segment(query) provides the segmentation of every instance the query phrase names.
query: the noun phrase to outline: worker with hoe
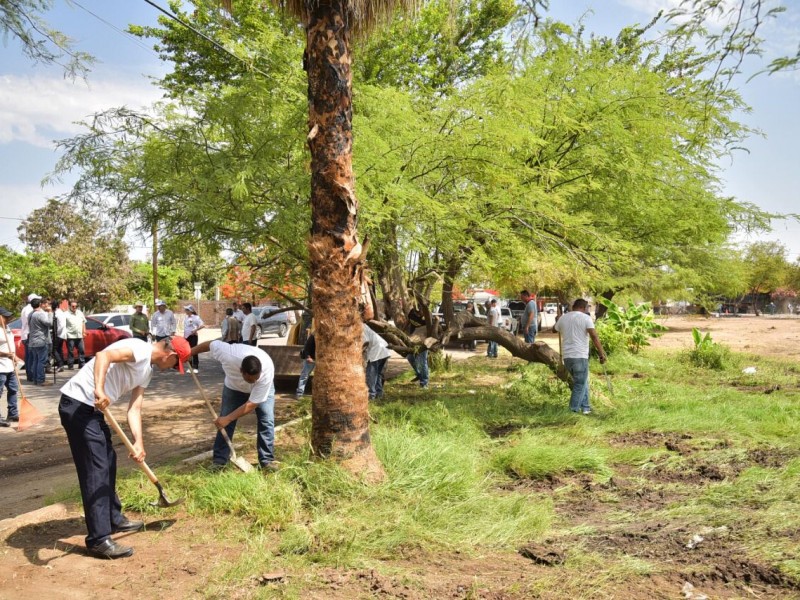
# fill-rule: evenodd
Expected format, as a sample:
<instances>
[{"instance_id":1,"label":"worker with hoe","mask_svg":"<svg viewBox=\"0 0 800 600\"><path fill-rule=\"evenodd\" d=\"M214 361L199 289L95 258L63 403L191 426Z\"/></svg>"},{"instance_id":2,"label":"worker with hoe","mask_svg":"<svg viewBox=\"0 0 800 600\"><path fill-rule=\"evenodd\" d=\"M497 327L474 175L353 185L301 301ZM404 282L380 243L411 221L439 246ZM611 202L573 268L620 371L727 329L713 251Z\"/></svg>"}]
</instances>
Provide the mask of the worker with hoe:
<instances>
[{"instance_id":1,"label":"worker with hoe","mask_svg":"<svg viewBox=\"0 0 800 600\"><path fill-rule=\"evenodd\" d=\"M265 472L277 471L278 464L274 456L274 403L275 399L274 370L271 358L260 348L246 344L230 344L221 340L210 340L191 348L191 356L210 351L211 356L221 363L225 376L223 384L220 415L215 422L218 428L225 430L232 441L238 419L256 410L257 420L257 450L260 469ZM213 470L220 470L226 466L230 457L230 449L222 434L218 431L213 446Z\"/></svg>"},{"instance_id":2,"label":"worker with hoe","mask_svg":"<svg viewBox=\"0 0 800 600\"><path fill-rule=\"evenodd\" d=\"M122 514L120 500L116 492L117 456L112 445L110 430L101 411L130 393L127 415L128 424L134 439L131 458L141 463L146 457L142 434L141 411L145 389L150 383L153 365L162 370L174 368L183 374L183 363L190 358L190 347L184 338L174 337L150 343L135 338L121 339L100 352L61 388L59 415L67 436L78 476L88 532L86 546L89 554L100 558L115 559L133 555L133 548L115 542L111 537L113 533L139 531L145 526L143 522L130 520Z\"/></svg>"}]
</instances>

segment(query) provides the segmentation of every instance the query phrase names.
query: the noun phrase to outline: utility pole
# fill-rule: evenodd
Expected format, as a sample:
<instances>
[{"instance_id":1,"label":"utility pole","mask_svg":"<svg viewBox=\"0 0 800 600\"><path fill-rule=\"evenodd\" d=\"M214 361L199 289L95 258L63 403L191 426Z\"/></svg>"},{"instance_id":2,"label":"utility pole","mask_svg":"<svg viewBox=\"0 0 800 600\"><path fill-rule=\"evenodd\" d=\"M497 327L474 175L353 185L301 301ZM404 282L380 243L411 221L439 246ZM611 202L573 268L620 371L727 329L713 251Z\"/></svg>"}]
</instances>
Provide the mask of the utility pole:
<instances>
[{"instance_id":1,"label":"utility pole","mask_svg":"<svg viewBox=\"0 0 800 600\"><path fill-rule=\"evenodd\" d=\"M152 237L153 243L152 260L153 282L153 299L154 311L155 309L155 301L159 298L158 281L158 234L157 223L152 224Z\"/></svg>"}]
</instances>

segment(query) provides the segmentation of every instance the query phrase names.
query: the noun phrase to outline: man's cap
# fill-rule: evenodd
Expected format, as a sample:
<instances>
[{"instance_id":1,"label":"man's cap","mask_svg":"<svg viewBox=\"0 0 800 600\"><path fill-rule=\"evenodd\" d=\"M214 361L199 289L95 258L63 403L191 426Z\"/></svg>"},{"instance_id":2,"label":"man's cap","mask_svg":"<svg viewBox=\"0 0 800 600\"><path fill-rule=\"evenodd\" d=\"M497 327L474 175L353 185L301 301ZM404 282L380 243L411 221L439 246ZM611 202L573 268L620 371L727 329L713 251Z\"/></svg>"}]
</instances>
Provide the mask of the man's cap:
<instances>
[{"instance_id":1,"label":"man's cap","mask_svg":"<svg viewBox=\"0 0 800 600\"><path fill-rule=\"evenodd\" d=\"M159 299L156 299L155 304L155 306L166 306L166 304L163 300Z\"/></svg>"},{"instance_id":2,"label":"man's cap","mask_svg":"<svg viewBox=\"0 0 800 600\"><path fill-rule=\"evenodd\" d=\"M187 310L193 312L191 313L195 313L196 312L194 307L192 306L194 305L189 304L184 307L184 310Z\"/></svg>"},{"instance_id":3,"label":"man's cap","mask_svg":"<svg viewBox=\"0 0 800 600\"><path fill-rule=\"evenodd\" d=\"M14 315L12 313L4 307L0 306L0 316L6 318Z\"/></svg>"},{"instance_id":4,"label":"man's cap","mask_svg":"<svg viewBox=\"0 0 800 600\"><path fill-rule=\"evenodd\" d=\"M182 337L175 336L170 339L172 347L178 356L178 362L175 368L182 374L184 374L184 362L190 360L191 356L191 348L187 340Z\"/></svg>"},{"instance_id":5,"label":"man's cap","mask_svg":"<svg viewBox=\"0 0 800 600\"><path fill-rule=\"evenodd\" d=\"M32 293L27 296L27 301L29 302L35 299L41 299L41 296L38 295L34 293Z\"/></svg>"},{"instance_id":6,"label":"man's cap","mask_svg":"<svg viewBox=\"0 0 800 600\"><path fill-rule=\"evenodd\" d=\"M142 307L145 305L140 301L135 301L133 305L135 309L135 307Z\"/></svg>"}]
</instances>

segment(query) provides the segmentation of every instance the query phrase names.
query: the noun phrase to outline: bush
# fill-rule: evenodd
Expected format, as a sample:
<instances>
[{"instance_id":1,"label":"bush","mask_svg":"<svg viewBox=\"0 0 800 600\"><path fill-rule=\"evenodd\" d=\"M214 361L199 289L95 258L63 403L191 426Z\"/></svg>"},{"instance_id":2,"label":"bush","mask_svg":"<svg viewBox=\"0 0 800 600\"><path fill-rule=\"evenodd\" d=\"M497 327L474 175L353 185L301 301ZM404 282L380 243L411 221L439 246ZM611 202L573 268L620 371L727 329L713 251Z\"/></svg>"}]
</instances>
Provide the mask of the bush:
<instances>
[{"instance_id":1,"label":"bush","mask_svg":"<svg viewBox=\"0 0 800 600\"><path fill-rule=\"evenodd\" d=\"M713 342L709 332L704 335L696 328L692 328L692 334L695 346L689 353L689 359L692 364L699 367L719 370L723 369L728 358L730 352L728 348L721 344Z\"/></svg>"},{"instance_id":2,"label":"bush","mask_svg":"<svg viewBox=\"0 0 800 600\"><path fill-rule=\"evenodd\" d=\"M596 331L603 347L607 355L611 355L618 351L624 351L627 346L626 335L604 320L600 320L596 325ZM591 344L590 349L593 356L597 358L598 354L593 344Z\"/></svg>"},{"instance_id":3,"label":"bush","mask_svg":"<svg viewBox=\"0 0 800 600\"><path fill-rule=\"evenodd\" d=\"M641 347L649 345L649 338L659 337L667 328L656 322L649 302L638 305L631 302L624 308L605 298L599 298L598 301L608 309L603 322L622 334L626 345L629 351L637 353Z\"/></svg>"}]
</instances>

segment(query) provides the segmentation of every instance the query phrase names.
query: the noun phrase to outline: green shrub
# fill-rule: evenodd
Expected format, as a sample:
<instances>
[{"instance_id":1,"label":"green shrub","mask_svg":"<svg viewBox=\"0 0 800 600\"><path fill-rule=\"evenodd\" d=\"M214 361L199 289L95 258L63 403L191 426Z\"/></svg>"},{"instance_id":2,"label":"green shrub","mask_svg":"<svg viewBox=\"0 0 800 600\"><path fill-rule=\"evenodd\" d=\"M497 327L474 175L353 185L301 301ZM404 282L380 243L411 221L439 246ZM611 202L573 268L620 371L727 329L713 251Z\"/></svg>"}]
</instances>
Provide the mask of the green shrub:
<instances>
[{"instance_id":1,"label":"green shrub","mask_svg":"<svg viewBox=\"0 0 800 600\"><path fill-rule=\"evenodd\" d=\"M596 325L596 331L603 347L607 355L611 355L619 351L624 351L627 347L627 340L625 334L620 331L606 321L601 319ZM590 349L593 356L597 358L598 352L592 343Z\"/></svg>"},{"instance_id":2,"label":"green shrub","mask_svg":"<svg viewBox=\"0 0 800 600\"><path fill-rule=\"evenodd\" d=\"M608 309L601 322L607 325L623 335L627 349L636 354L643 347L649 345L649 338L659 337L667 328L656 322L649 302L637 305L630 301L624 308L611 301L600 297L598 301Z\"/></svg>"},{"instance_id":3,"label":"green shrub","mask_svg":"<svg viewBox=\"0 0 800 600\"><path fill-rule=\"evenodd\" d=\"M692 334L695 345L693 349L689 351L689 359L692 364L699 367L719 370L723 369L730 353L729 349L725 346L721 344L713 342L709 332L704 335L696 328L692 328Z\"/></svg>"}]
</instances>

